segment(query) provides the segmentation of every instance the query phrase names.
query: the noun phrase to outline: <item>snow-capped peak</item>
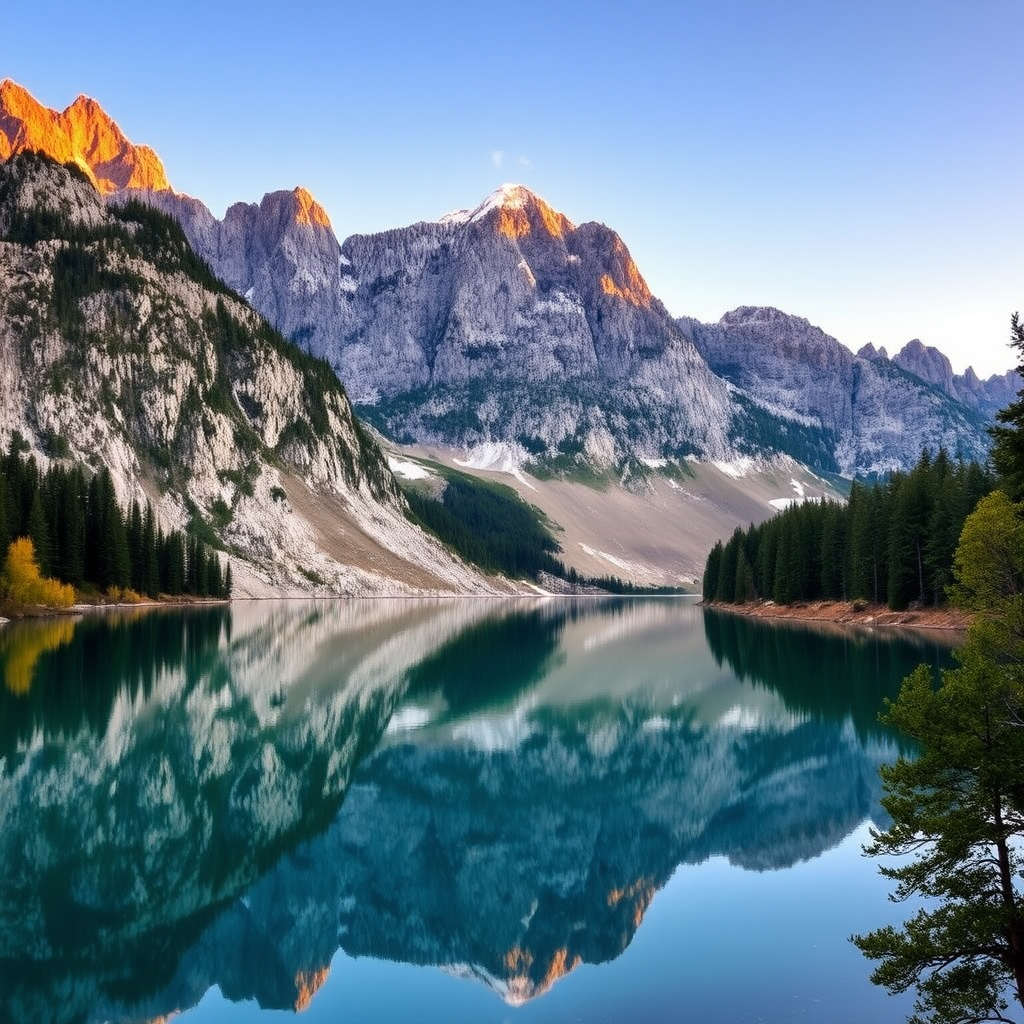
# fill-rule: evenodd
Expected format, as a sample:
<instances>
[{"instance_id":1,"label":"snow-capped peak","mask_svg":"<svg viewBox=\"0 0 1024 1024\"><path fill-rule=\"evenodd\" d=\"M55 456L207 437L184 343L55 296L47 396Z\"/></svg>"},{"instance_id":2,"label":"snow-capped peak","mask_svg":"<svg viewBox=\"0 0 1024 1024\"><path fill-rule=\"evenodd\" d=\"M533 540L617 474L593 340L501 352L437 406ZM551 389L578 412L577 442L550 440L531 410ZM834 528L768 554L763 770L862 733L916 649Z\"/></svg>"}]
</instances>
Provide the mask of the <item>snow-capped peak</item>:
<instances>
[{"instance_id":1,"label":"snow-capped peak","mask_svg":"<svg viewBox=\"0 0 1024 1024\"><path fill-rule=\"evenodd\" d=\"M500 186L473 210L464 209L451 212L440 218L441 223L462 224L480 221L493 210L520 210L534 207L548 213L553 217L564 221L569 228L575 227L564 216L556 212L546 201L524 185L512 183L505 183Z\"/></svg>"}]
</instances>

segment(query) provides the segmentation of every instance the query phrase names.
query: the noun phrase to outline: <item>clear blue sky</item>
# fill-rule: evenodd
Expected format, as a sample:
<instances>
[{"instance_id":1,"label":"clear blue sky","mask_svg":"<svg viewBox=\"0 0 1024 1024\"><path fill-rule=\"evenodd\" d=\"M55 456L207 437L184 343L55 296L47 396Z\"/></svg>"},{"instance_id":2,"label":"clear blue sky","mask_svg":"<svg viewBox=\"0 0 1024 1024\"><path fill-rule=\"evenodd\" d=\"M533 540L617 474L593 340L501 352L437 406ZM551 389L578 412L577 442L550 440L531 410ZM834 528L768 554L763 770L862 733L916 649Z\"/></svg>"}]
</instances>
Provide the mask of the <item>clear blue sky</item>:
<instances>
[{"instance_id":1,"label":"clear blue sky","mask_svg":"<svg viewBox=\"0 0 1024 1024\"><path fill-rule=\"evenodd\" d=\"M14 0L4 7L1 75L17 80L45 104L62 110L81 91L98 99L131 139L155 147L175 188L201 198L219 215L235 200L258 201L265 192L303 184L325 205L339 238L438 217L451 209L474 206L503 181L523 182L576 222L599 220L620 232L652 289L674 314L713 320L740 304L767 304L806 317L854 349L869 341L894 351L915 336L944 350L959 371L971 362L983 376L1016 363L1007 343L1009 316L1024 300L1024 0L714 0L667 2L395 2L254 4L185 0L155 5Z\"/></svg>"}]
</instances>

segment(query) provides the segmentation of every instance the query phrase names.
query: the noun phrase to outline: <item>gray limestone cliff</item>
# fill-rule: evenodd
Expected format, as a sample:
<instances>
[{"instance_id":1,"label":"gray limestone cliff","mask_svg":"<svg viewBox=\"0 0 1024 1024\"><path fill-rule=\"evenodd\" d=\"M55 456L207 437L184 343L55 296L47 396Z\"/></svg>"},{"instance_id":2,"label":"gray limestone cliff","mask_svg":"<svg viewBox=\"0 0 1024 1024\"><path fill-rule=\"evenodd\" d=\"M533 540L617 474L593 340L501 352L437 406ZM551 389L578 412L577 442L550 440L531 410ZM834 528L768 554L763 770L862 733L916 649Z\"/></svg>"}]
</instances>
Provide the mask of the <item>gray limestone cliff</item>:
<instances>
[{"instance_id":1,"label":"gray limestone cliff","mask_svg":"<svg viewBox=\"0 0 1024 1024\"><path fill-rule=\"evenodd\" d=\"M391 437L465 448L498 442L520 460L535 458L569 468L579 463L606 469L636 458L728 456L733 410L727 391L650 292L619 236L600 224L576 226L522 186L504 186L474 210L374 235L350 237L339 247L323 212L303 190L268 194L258 206L234 205L220 223L194 200L164 192L148 194L145 200L177 216L196 249L225 281L245 295L285 333L331 363L362 411Z\"/></svg>"},{"instance_id":2,"label":"gray limestone cliff","mask_svg":"<svg viewBox=\"0 0 1024 1024\"><path fill-rule=\"evenodd\" d=\"M943 446L955 456L984 461L988 448L987 427L1002 391L1013 385L1001 377L982 385L970 370L963 378L954 378L947 359L935 350L912 342L894 360L870 347L856 355L807 320L766 307L742 307L724 315L716 325L685 318L678 321L714 370L761 407L806 428L819 429L828 434L838 471L848 476L883 473L912 466L926 446L934 451Z\"/></svg>"},{"instance_id":3,"label":"gray limestone cliff","mask_svg":"<svg viewBox=\"0 0 1024 1024\"><path fill-rule=\"evenodd\" d=\"M84 174L39 156L23 154L0 166L0 441L6 447L17 433L44 465L54 459L111 469L120 498L152 499L161 522L173 528L203 522L233 558L237 593L309 591L315 584L331 594L481 588L480 580L407 521L404 502L381 453L354 416L344 391L329 367L287 342L199 261L172 220L139 204L107 207Z\"/></svg>"}]
</instances>

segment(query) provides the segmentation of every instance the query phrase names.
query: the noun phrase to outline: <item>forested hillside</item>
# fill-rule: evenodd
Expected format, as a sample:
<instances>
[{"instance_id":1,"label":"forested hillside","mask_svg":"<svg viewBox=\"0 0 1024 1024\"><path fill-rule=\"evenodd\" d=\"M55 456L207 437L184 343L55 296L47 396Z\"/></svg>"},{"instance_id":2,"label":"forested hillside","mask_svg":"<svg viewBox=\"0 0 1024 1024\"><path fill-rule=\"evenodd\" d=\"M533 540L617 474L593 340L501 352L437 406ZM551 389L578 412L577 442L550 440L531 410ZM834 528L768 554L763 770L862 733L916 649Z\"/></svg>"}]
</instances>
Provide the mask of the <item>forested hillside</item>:
<instances>
[{"instance_id":1,"label":"forested hillside","mask_svg":"<svg viewBox=\"0 0 1024 1024\"><path fill-rule=\"evenodd\" d=\"M32 458L22 458L16 440L8 454L0 460L0 552L8 555L7 571L0 577L0 598L19 603L34 603L31 594L17 594L12 587L11 568L30 556L42 576L70 584L78 595L91 593L119 599L123 598L191 595L227 598L231 590L231 566L221 564L221 556L193 535L160 527L149 502L143 507L133 501L127 510L118 503L109 471L104 468L89 475L80 467L66 468L56 463L42 473ZM21 537L31 541L31 549L14 546Z\"/></svg>"},{"instance_id":2,"label":"forested hillside","mask_svg":"<svg viewBox=\"0 0 1024 1024\"><path fill-rule=\"evenodd\" d=\"M709 555L702 584L705 600L737 604L760 599L784 603L814 600L862 600L902 610L912 604L941 605L951 578L952 559L964 521L980 499L995 487L994 477L978 464L951 460L943 449L934 457L926 451L911 472L893 474L886 482L870 485L854 482L847 504L828 501L793 505L772 519L746 530L738 527L727 543L718 542Z\"/></svg>"}]
</instances>

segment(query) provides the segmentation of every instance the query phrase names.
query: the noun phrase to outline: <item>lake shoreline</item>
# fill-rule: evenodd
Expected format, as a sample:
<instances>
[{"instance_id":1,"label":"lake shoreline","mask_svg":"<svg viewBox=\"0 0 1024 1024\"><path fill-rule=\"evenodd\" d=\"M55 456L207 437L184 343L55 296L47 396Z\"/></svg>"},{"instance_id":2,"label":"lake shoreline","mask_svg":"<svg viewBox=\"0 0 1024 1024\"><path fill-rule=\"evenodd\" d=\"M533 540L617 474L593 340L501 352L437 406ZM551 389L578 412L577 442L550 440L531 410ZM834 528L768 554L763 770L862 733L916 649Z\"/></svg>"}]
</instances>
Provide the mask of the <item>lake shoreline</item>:
<instances>
[{"instance_id":1,"label":"lake shoreline","mask_svg":"<svg viewBox=\"0 0 1024 1024\"><path fill-rule=\"evenodd\" d=\"M893 611L886 606L834 601L804 602L782 605L767 601L741 604L702 601L701 606L711 609L758 619L784 620L800 622L820 622L869 627L893 627L962 632L968 629L975 617L970 613L956 608L928 608Z\"/></svg>"}]
</instances>

